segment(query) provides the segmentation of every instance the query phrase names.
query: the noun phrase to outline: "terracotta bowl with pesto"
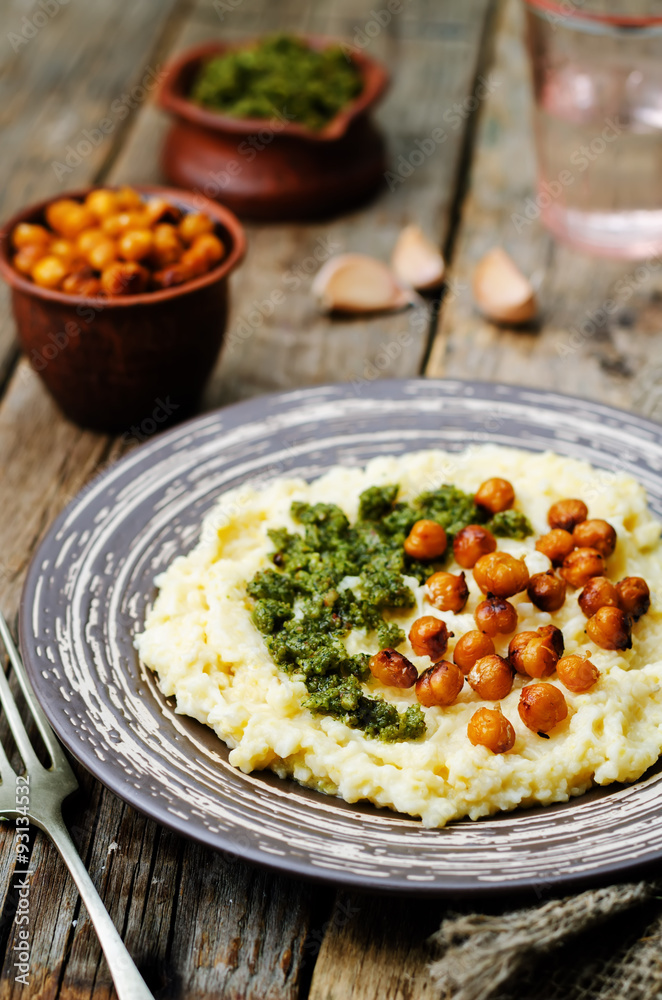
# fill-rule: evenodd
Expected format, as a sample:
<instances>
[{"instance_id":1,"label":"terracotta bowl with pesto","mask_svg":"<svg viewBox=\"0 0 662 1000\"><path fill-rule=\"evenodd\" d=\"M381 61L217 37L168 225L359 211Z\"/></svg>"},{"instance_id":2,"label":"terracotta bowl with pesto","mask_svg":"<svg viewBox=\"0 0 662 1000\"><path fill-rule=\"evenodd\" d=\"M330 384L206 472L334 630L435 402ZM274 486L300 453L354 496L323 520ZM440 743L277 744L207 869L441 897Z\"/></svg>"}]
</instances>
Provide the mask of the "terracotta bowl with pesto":
<instances>
[{"instance_id":1,"label":"terracotta bowl with pesto","mask_svg":"<svg viewBox=\"0 0 662 1000\"><path fill-rule=\"evenodd\" d=\"M171 182L204 193L206 197L219 199L241 217L271 221L328 217L349 209L371 197L381 184L386 167L384 138L369 117L388 86L388 73L381 64L352 47L351 60L363 80L361 91L318 130L280 119L234 117L195 102L189 94L202 67L215 57L255 43L258 39L245 39L240 42L213 41L188 50L167 65L159 96L160 105L176 118L162 150L162 167ZM332 38L308 35L299 37L316 51L341 42Z\"/></svg>"},{"instance_id":2,"label":"terracotta bowl with pesto","mask_svg":"<svg viewBox=\"0 0 662 1000\"><path fill-rule=\"evenodd\" d=\"M228 277L243 258L246 244L244 232L237 218L227 208L193 193L158 186L134 186L144 200L159 196L186 213L202 212L214 221L214 231L226 249L222 260L204 274L172 287L113 297L88 297L39 286L12 265L11 234L19 223L45 224L45 212L52 199L28 207L13 217L0 229L0 274L10 286L19 342L31 365L67 417L85 428L115 433L130 432L145 425L148 434L192 412L219 353L224 336L228 307ZM65 194L67 198L82 202L92 188Z\"/></svg>"}]
</instances>

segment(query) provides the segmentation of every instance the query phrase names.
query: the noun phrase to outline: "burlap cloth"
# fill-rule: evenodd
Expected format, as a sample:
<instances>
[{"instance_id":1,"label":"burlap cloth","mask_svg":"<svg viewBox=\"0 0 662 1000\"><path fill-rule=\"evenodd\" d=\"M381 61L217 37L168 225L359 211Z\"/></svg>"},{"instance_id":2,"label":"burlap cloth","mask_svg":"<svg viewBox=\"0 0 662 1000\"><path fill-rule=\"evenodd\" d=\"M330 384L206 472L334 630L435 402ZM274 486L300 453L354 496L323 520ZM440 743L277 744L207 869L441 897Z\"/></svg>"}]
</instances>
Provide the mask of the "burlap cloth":
<instances>
[{"instance_id":1,"label":"burlap cloth","mask_svg":"<svg viewBox=\"0 0 662 1000\"><path fill-rule=\"evenodd\" d=\"M644 881L591 890L532 906L495 913L463 912L446 918L430 943L436 957L429 970L442 1000L662 1000L662 881Z\"/></svg>"}]
</instances>

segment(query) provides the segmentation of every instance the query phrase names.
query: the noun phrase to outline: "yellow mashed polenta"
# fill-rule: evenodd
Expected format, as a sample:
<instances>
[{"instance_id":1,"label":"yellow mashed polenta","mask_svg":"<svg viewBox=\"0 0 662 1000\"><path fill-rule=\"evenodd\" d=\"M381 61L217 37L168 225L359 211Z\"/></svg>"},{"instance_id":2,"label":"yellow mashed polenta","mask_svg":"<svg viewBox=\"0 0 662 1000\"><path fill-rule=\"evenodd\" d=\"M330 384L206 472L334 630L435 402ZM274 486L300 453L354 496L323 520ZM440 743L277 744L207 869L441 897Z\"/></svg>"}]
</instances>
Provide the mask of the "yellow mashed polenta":
<instances>
[{"instance_id":1,"label":"yellow mashed polenta","mask_svg":"<svg viewBox=\"0 0 662 1000\"><path fill-rule=\"evenodd\" d=\"M596 784L636 780L656 761L662 749L662 567L660 563L660 524L648 513L644 490L628 475L597 470L587 464L551 453L537 454L494 446L475 446L459 455L430 450L401 457L379 457L364 469L337 467L310 484L301 479L277 479L258 489L246 487L226 493L204 520L200 541L190 555L179 557L156 580L160 591L136 644L144 662L157 673L163 694L176 697L178 711L212 727L231 749L230 762L245 772L265 768L351 802L366 800L421 819L430 828L467 815L472 819L519 806L564 801ZM562 608L550 616L530 603L525 592L511 599L519 614L518 632L553 622L563 630L567 653L588 653L602 675L592 690L580 696L564 690L554 674L549 682L561 686L568 704L568 718L544 740L521 724L517 708L523 678L517 674L512 692L500 704L517 733L513 750L499 756L467 740L467 724L476 709L487 704L466 684L453 706L424 708L428 734L420 741L384 743L327 716L315 716L301 705L307 696L305 685L276 668L252 619L246 584L258 570L270 567L273 548L266 531L276 526L301 531L289 514L292 500L338 503L352 521L357 517L359 494L369 486L399 483L405 501L447 482L473 493L481 482L494 475L510 480L516 489L516 507L527 514L536 534L523 541L498 538L499 549L524 558L531 574L549 569L549 559L535 550L535 538L548 530L546 515L551 503L567 496L585 500L591 517L608 519L618 533L617 549L608 561L608 574L614 582L626 575L644 576L652 592L652 608L633 628L633 649L623 652L602 651L586 638L584 617L572 587ZM469 601L461 615L432 609L416 579L406 578L418 598L415 610L388 616L407 631L420 614L440 616L454 634L446 657L451 658L456 639L475 627L473 613L482 596L468 570ZM387 688L374 679L365 686L403 710L416 702L414 690ZM356 629L347 639L348 652L377 652L377 640ZM399 648L421 671L431 664L428 658L414 656L408 641ZM509 637L496 637L497 652L505 655Z\"/></svg>"}]
</instances>

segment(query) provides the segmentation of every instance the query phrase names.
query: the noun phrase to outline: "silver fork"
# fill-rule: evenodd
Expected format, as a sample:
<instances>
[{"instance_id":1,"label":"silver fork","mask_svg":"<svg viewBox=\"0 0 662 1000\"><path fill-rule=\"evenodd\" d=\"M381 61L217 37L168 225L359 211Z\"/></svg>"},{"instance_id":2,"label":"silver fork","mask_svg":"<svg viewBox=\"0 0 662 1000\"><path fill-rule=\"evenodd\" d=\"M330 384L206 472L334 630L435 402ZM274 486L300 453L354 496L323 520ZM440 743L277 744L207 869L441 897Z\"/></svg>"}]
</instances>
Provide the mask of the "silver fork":
<instances>
[{"instance_id":1,"label":"silver fork","mask_svg":"<svg viewBox=\"0 0 662 1000\"><path fill-rule=\"evenodd\" d=\"M0 701L26 769L27 783L17 783L17 777L0 743L0 817L26 816L52 840L73 877L97 934L108 964L119 1000L155 1000L138 971L100 898L63 821L62 802L78 788L78 783L65 755L35 697L4 617L0 614L0 634L30 712L33 717L52 762L50 769L44 768L37 757L24 727L4 670L0 663ZM18 805L18 799L24 800L26 787L28 791L29 805Z\"/></svg>"}]
</instances>

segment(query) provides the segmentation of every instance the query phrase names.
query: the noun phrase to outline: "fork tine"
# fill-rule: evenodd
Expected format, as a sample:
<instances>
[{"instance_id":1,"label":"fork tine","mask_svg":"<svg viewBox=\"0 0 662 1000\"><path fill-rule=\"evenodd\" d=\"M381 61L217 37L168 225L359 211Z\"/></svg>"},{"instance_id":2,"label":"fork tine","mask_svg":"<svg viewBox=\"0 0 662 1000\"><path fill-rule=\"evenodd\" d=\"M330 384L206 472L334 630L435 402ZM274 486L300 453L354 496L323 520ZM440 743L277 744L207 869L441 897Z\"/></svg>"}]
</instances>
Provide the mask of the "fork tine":
<instances>
[{"instance_id":1,"label":"fork tine","mask_svg":"<svg viewBox=\"0 0 662 1000\"><path fill-rule=\"evenodd\" d=\"M34 719L40 734L51 758L53 766L69 768L69 764L34 695L18 651L15 646L4 616L0 613L0 634L29 710ZM0 669L0 698L17 746L27 768L42 767L31 744L9 686L4 670Z\"/></svg>"}]
</instances>

